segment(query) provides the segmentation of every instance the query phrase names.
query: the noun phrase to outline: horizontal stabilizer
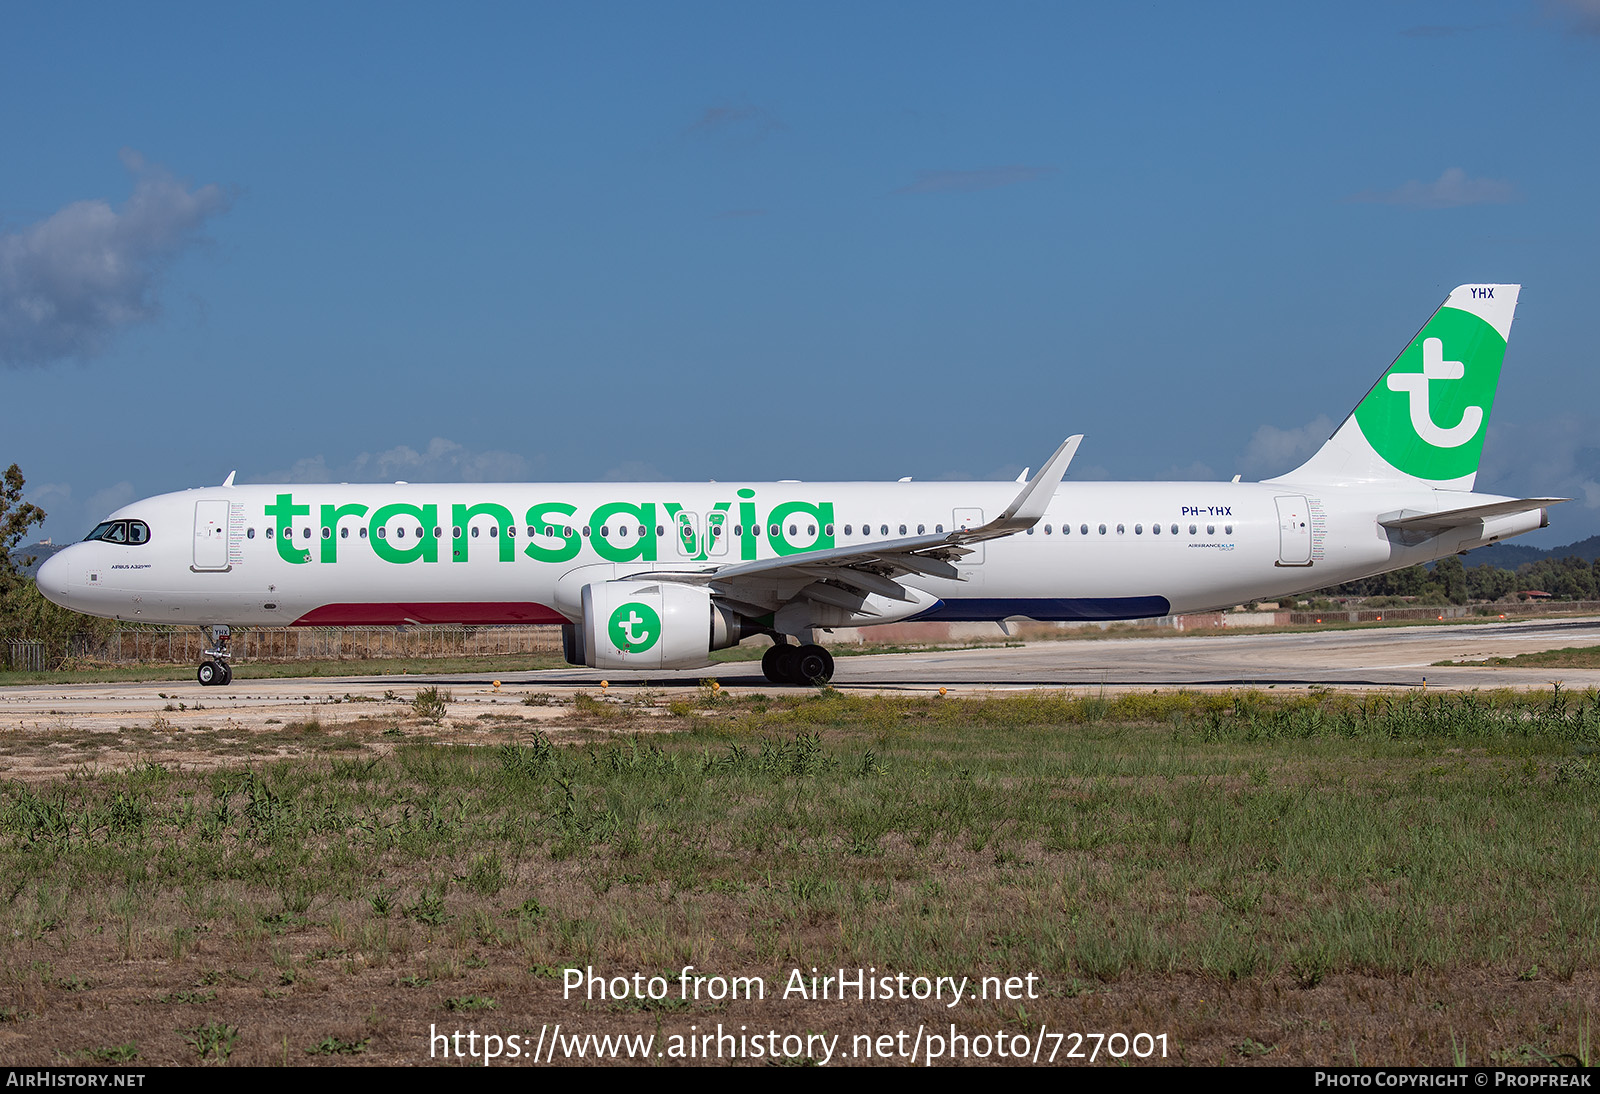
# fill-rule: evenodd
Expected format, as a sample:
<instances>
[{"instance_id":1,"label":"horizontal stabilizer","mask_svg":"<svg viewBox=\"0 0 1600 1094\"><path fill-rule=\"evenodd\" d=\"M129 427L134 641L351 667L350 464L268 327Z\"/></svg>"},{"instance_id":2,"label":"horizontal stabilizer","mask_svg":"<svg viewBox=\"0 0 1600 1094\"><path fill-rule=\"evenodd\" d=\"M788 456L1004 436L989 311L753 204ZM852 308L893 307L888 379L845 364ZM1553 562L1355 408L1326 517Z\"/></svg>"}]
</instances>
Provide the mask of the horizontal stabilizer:
<instances>
[{"instance_id":1,"label":"horizontal stabilizer","mask_svg":"<svg viewBox=\"0 0 1600 1094\"><path fill-rule=\"evenodd\" d=\"M1531 499L1510 499L1499 502L1433 513L1425 513L1406 510L1378 519L1381 526L1398 531L1427 532L1434 533L1472 524L1489 518L1532 511L1569 500L1562 498L1535 498Z\"/></svg>"}]
</instances>

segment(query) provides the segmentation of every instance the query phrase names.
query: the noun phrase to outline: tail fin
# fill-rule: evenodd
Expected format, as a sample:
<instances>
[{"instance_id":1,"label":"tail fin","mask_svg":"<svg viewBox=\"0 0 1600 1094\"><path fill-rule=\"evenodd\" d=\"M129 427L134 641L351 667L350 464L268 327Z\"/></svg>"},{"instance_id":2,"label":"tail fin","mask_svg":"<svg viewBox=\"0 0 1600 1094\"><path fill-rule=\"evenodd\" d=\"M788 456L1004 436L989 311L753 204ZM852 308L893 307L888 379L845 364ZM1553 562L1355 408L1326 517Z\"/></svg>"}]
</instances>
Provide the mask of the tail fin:
<instances>
[{"instance_id":1,"label":"tail fin","mask_svg":"<svg viewBox=\"0 0 1600 1094\"><path fill-rule=\"evenodd\" d=\"M1477 284L1457 287L1324 445L1303 466L1270 482L1342 485L1365 483L1409 484L1470 491L1473 487L1520 286Z\"/></svg>"}]
</instances>

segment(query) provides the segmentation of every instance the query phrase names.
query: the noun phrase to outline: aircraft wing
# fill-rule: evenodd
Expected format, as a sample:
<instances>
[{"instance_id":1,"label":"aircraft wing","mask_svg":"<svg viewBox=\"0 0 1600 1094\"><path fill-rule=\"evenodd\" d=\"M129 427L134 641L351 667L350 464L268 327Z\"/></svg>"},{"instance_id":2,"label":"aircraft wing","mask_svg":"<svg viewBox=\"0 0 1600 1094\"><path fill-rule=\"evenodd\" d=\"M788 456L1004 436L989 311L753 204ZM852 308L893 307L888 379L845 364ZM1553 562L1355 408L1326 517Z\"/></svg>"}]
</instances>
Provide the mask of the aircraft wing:
<instances>
[{"instance_id":1,"label":"aircraft wing","mask_svg":"<svg viewBox=\"0 0 1600 1094\"><path fill-rule=\"evenodd\" d=\"M1432 513L1405 510L1379 518L1379 525L1398 531L1435 534L1493 517L1532 511L1569 500L1562 498L1532 498L1528 499L1515 499Z\"/></svg>"},{"instance_id":2,"label":"aircraft wing","mask_svg":"<svg viewBox=\"0 0 1600 1094\"><path fill-rule=\"evenodd\" d=\"M839 605L858 602L859 597L875 594L906 603L915 599L896 579L909 575L921 575L960 580L954 561L971 552L965 545L1016 534L1033 526L1043 516L1083 437L1076 434L1066 440L998 517L976 528L959 528L948 532L849 545L748 562L679 569L650 569L629 576L711 586L718 593L745 606L770 611L795 597L803 587L812 598L833 602L826 582L845 587Z\"/></svg>"}]
</instances>

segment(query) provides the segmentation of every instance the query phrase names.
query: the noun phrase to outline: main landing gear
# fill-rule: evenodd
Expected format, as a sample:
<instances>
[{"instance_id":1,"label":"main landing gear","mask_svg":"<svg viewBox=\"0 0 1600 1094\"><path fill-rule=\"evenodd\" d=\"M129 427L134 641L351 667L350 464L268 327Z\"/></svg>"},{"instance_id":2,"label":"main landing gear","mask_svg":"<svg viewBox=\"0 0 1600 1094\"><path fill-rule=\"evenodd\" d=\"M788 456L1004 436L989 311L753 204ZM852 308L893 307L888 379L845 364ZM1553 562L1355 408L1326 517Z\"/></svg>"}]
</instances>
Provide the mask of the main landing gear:
<instances>
[{"instance_id":1,"label":"main landing gear","mask_svg":"<svg viewBox=\"0 0 1600 1094\"><path fill-rule=\"evenodd\" d=\"M204 660L197 669L196 678L200 686L225 686L231 683L232 675L230 664L231 652L228 647L230 639L229 627L223 625L200 627L208 645L203 651Z\"/></svg>"},{"instance_id":2,"label":"main landing gear","mask_svg":"<svg viewBox=\"0 0 1600 1094\"><path fill-rule=\"evenodd\" d=\"M762 671L773 684L820 686L829 683L834 672L834 658L825 648L814 644L794 646L784 642L770 648L762 657Z\"/></svg>"}]
</instances>

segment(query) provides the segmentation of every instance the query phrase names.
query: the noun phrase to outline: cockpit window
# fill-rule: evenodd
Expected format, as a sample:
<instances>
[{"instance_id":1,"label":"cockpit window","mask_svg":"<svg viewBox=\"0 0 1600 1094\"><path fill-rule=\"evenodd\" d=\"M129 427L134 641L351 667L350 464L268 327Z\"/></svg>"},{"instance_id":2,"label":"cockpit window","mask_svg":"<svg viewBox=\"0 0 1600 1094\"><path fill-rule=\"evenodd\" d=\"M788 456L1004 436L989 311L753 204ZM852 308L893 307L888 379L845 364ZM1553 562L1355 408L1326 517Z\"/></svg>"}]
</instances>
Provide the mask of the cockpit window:
<instances>
[{"instance_id":1,"label":"cockpit window","mask_svg":"<svg viewBox=\"0 0 1600 1094\"><path fill-rule=\"evenodd\" d=\"M105 521L95 527L85 538L84 542L98 540L118 544L141 545L149 541L150 531L146 522L135 520Z\"/></svg>"}]
</instances>

